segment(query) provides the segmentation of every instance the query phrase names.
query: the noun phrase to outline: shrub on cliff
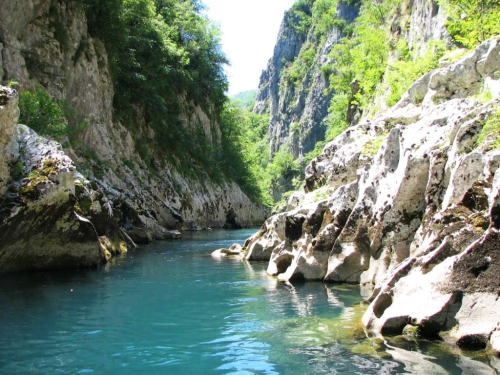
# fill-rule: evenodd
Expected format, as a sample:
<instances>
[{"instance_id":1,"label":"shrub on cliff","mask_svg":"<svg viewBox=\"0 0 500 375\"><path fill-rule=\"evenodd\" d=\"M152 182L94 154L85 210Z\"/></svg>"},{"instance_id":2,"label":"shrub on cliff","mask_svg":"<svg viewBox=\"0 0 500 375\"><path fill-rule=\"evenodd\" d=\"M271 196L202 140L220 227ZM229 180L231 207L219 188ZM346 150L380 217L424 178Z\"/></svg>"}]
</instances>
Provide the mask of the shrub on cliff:
<instances>
[{"instance_id":1,"label":"shrub on cliff","mask_svg":"<svg viewBox=\"0 0 500 375\"><path fill-rule=\"evenodd\" d=\"M40 87L42 86L37 86L33 92L27 91L23 92L19 98L20 115L19 122L28 126L40 134L59 139L66 134L68 123L66 119L64 111L65 103L59 100L52 100L47 92Z\"/></svg>"},{"instance_id":2,"label":"shrub on cliff","mask_svg":"<svg viewBox=\"0 0 500 375\"><path fill-rule=\"evenodd\" d=\"M448 18L446 25L448 31L453 38L455 43L470 49L475 47L484 41L499 33L500 29L500 2L497 0L443 0L439 3L445 7Z\"/></svg>"},{"instance_id":3,"label":"shrub on cliff","mask_svg":"<svg viewBox=\"0 0 500 375\"><path fill-rule=\"evenodd\" d=\"M227 61L220 47L218 30L200 12L201 6L199 1L153 0L81 0L86 8L89 33L105 43L112 69L115 89L114 103L116 116L139 137L148 133L136 128L141 119L145 119L147 124L155 131L154 143L151 152L156 151L165 157L180 156L187 153L196 158L199 153L198 147L200 140L188 133L182 124L182 115L189 110L186 106L198 104L215 122L220 118L226 99L227 80L223 68Z\"/></svg>"}]
</instances>

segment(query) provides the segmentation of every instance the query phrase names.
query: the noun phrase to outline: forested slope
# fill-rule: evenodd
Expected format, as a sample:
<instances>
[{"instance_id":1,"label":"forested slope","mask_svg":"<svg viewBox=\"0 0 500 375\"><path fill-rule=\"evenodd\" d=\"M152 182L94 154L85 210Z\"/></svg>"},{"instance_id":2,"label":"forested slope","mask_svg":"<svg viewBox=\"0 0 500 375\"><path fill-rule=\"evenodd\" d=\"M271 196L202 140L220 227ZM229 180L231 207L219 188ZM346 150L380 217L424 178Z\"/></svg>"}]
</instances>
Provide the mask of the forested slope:
<instances>
[{"instance_id":1,"label":"forested slope","mask_svg":"<svg viewBox=\"0 0 500 375\"><path fill-rule=\"evenodd\" d=\"M2 153L1 208L1 234L7 236L2 243L2 265L8 264L7 269L64 267L70 265L91 264L143 242L179 236L171 230L201 229L207 227L238 227L259 224L265 219L262 191L246 157L241 151L243 141L236 112L226 96L227 82L223 69L226 59L221 50L217 29L202 14L202 4L196 1L110 0L5 0L0 5L0 77L6 87L3 91ZM63 245L38 263L29 259L38 250L50 245L35 233L49 233ZM82 241L96 251L70 254L65 260L65 251ZM54 218L43 223L36 220L39 210ZM72 219L82 223L89 219L95 229L80 225L71 226ZM66 227L74 228L75 236L60 232ZM81 260L82 253L95 254L88 259ZM25 225L20 227L17 219L22 217ZM17 126L18 121L31 129ZM80 234L78 227L87 228Z\"/></svg>"},{"instance_id":2,"label":"forested slope","mask_svg":"<svg viewBox=\"0 0 500 375\"><path fill-rule=\"evenodd\" d=\"M286 191L292 191L300 186L299 180L303 179L303 170L312 159L319 154L327 142L333 139L349 126L354 125L363 119L373 118L396 103L414 80L438 66L441 58L452 62L497 32L499 23L499 3L494 1L470 2L459 0L434 1L430 0L341 1L333 0L299 0L285 15L274 53L262 75L254 109L255 114L269 115L268 140L272 157L276 159L289 159L288 178L272 180L271 187L274 198L278 201Z\"/></svg>"}]
</instances>

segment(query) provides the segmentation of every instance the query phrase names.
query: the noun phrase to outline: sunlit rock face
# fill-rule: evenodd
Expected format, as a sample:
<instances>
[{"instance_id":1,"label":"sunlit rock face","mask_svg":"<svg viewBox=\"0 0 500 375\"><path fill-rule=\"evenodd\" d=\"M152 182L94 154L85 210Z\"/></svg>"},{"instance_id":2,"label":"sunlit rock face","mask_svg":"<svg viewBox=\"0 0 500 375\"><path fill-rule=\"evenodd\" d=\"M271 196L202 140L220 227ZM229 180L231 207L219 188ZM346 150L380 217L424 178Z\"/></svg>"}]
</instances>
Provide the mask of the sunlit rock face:
<instances>
[{"instance_id":1,"label":"sunlit rock face","mask_svg":"<svg viewBox=\"0 0 500 375\"><path fill-rule=\"evenodd\" d=\"M296 159L301 157L314 148L317 142L324 141L327 127L326 122L328 114L328 108L334 93L330 88L329 76L321 70L331 64L333 60L329 55L333 48L343 36L341 30L334 27L329 30L323 41L318 41L313 27L305 31L299 31L295 26L298 21L293 13L289 11L285 14L276 43L273 56L261 76L257 95L253 111L259 114L268 113L270 117L268 129L268 137L271 153L282 151L290 153ZM304 49L318 43L317 52L313 61L306 74L300 82L290 82L285 79L286 71ZM349 23L357 18L359 11L359 5L349 5L345 2L338 2L337 7L337 13L336 17ZM285 189L273 192L275 200L280 200ZM292 190L291 184L286 190Z\"/></svg>"},{"instance_id":2,"label":"sunlit rock face","mask_svg":"<svg viewBox=\"0 0 500 375\"><path fill-rule=\"evenodd\" d=\"M215 183L204 173L198 178L188 178L158 156L143 161L137 152L135 135L113 116L114 87L106 49L101 41L89 35L84 7L78 1L68 0L55 1L43 0L3 0L0 5L0 79L7 83L11 78L18 82L22 91L34 89L39 84L54 98L66 101L77 114L91 124L78 135L76 150L65 144L65 151L78 166L87 166L85 175L110 194L109 201L120 195L135 213L134 226L146 226L149 234L134 229L131 233L138 242L146 242L156 238L168 238L170 230L192 230L236 224L244 227L263 224L267 214L263 207L251 201L234 182ZM180 114L180 122L192 133L202 130L211 145L221 141L219 123L210 119L210 114L194 103L185 103L186 111ZM10 139L6 134L7 128L0 129L0 142L9 143L15 128L15 121L11 121ZM153 134L143 120L133 126L146 134ZM3 157L0 168L0 192L8 179L4 174ZM156 171L152 173L148 165L153 166Z\"/></svg>"},{"instance_id":3,"label":"sunlit rock face","mask_svg":"<svg viewBox=\"0 0 500 375\"><path fill-rule=\"evenodd\" d=\"M427 74L416 82L394 107L373 119L351 127L325 147L324 151L306 169L305 193L291 195L288 206L291 210L269 219L267 223L280 222L284 230L276 231L277 225L266 225L244 245L250 260L255 249L265 249L259 259L269 256L268 272L283 281L298 278L357 283L372 289L371 303L362 320L367 328L384 333L401 333L407 325L419 326L423 335L441 335L463 347L497 347L500 319L498 301L500 266L500 151L492 147L493 139L487 139L481 146L477 141L485 122L499 110L500 37L485 42L472 52L455 63ZM478 100L481 92L488 92L488 100Z\"/></svg>"}]
</instances>

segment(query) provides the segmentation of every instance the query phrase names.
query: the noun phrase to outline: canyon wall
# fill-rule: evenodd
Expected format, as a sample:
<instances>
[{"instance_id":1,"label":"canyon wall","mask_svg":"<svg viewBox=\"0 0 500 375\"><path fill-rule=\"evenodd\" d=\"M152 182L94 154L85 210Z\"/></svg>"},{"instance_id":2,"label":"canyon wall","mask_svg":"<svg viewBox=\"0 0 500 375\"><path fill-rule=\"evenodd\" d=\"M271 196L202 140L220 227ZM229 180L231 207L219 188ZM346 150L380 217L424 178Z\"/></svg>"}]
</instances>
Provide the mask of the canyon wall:
<instances>
[{"instance_id":1,"label":"canyon wall","mask_svg":"<svg viewBox=\"0 0 500 375\"><path fill-rule=\"evenodd\" d=\"M363 322L368 329L383 333L400 334L405 330L431 337L439 335L461 347L490 347L499 352L498 330L500 319L498 304L500 261L499 181L500 151L498 147L498 131L500 120L500 37L485 42L455 63L443 61L440 68L425 75L415 82L396 105L372 119L350 127L328 144L306 169L305 192L295 192L288 200L287 210L268 219L259 232L246 241L244 248L248 260L269 260L268 273L283 281L299 279L358 283L371 294Z\"/></svg>"},{"instance_id":2,"label":"canyon wall","mask_svg":"<svg viewBox=\"0 0 500 375\"><path fill-rule=\"evenodd\" d=\"M0 5L0 81L11 82L22 92L41 87L49 93L52 99L66 102L76 114L91 124L77 135L76 147L63 139L60 144L39 135L16 123L19 116L16 91L3 86L0 98L0 194L8 193L2 199L0 231L5 237L15 229L17 236L1 244L0 251L3 266L7 263L6 253L24 258L18 252L23 248L26 237L36 235L41 223L24 226L17 222L21 215L28 215L33 206L46 208L47 189L62 194L60 204L79 216L70 219L77 224L92 221L94 235L87 238L93 245L91 260L74 264L97 264L105 255L95 255L95 249L101 249L103 254L108 250L96 238L107 235L114 244L112 253L123 251L137 243L147 243L154 239L178 237L176 230L195 230L210 227L239 227L259 225L265 220L266 214L264 207L248 198L237 184L228 180L216 181L194 164L190 173L154 154L146 161L137 153L138 145L150 149L153 145L140 145L138 134L154 134L144 119L133 125L138 129L134 133L114 116L114 86L106 49L100 40L89 35L85 10L79 1L23 0L5 0ZM188 135L203 132L208 143L214 146L220 143L221 131L218 123L200 106L185 99L180 119ZM22 260L13 269L58 267L72 262L29 262ZM51 225L46 221L44 232L50 232L61 218L55 218ZM60 251L71 246L72 239L67 244L60 238Z\"/></svg>"}]
</instances>

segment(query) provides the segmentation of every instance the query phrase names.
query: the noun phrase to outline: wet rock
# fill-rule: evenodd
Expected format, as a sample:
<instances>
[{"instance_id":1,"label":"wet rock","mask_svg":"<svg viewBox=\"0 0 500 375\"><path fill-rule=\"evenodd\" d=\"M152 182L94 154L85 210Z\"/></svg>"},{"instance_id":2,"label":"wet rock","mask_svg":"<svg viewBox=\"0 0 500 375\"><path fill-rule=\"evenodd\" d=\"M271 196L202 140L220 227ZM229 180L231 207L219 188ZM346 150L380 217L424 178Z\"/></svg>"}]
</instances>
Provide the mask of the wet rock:
<instances>
[{"instance_id":1,"label":"wet rock","mask_svg":"<svg viewBox=\"0 0 500 375\"><path fill-rule=\"evenodd\" d=\"M306 193L296 194L289 204L291 210L271 217L257 234L248 241L246 249L258 248L261 259L269 259L268 273L286 282L298 278L357 283L373 290L363 322L368 329L385 334L399 334L415 329L423 336L433 337L442 336L460 346L481 348L498 346L498 329L500 322L498 298L500 268L500 152L487 145L480 146L477 141L484 123L500 106L500 98L494 94L488 103L481 103L473 97L488 82L498 82L500 39L496 37L484 43L471 53L454 63L445 65L418 80L395 106L372 120L361 121L327 144L323 152L306 167ZM328 192L321 203L310 200L314 192ZM279 231L270 223L281 223ZM425 99L420 103L415 102L416 96ZM253 259L250 250L247 258ZM330 190L323 190L326 184Z\"/></svg>"},{"instance_id":2,"label":"wet rock","mask_svg":"<svg viewBox=\"0 0 500 375\"><path fill-rule=\"evenodd\" d=\"M229 249L224 248L218 249L211 253L211 256L215 258L221 258L227 256L243 256L244 254L241 245L237 244L233 244Z\"/></svg>"}]
</instances>

